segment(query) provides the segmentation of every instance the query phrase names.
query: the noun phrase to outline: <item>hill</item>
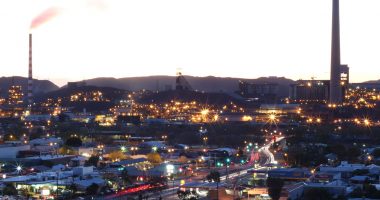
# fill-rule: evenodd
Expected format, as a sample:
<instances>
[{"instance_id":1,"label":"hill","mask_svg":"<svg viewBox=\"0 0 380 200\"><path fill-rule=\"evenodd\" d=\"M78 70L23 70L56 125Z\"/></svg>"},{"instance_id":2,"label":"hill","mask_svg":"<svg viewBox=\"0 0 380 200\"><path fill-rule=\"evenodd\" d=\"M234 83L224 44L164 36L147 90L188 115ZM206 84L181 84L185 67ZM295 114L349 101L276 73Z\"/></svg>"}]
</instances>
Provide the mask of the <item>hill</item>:
<instances>
[{"instance_id":1,"label":"hill","mask_svg":"<svg viewBox=\"0 0 380 200\"><path fill-rule=\"evenodd\" d=\"M98 111L107 110L111 107L127 93L125 90L108 87L86 86L81 87L71 88L64 87L54 91L47 93L36 98L36 101L44 101L49 98L57 100L55 99L62 98L62 105L66 107L72 107L74 111L81 111L85 108L86 110L91 112L94 111ZM81 101L71 101L71 95L78 95L79 93L82 94ZM97 91L101 92L101 96L99 101L92 100L94 92L99 92ZM84 98L88 99L83 101Z\"/></svg>"},{"instance_id":2,"label":"hill","mask_svg":"<svg viewBox=\"0 0 380 200\"><path fill-rule=\"evenodd\" d=\"M13 77L0 77L0 96L7 97L8 95L8 89L9 89L11 85L21 85L23 91L25 95L27 91L27 85L28 79L24 77L15 76ZM41 80L33 79L34 93L36 95L42 94L53 91L59 89L59 87L50 81L48 80Z\"/></svg>"},{"instance_id":3,"label":"hill","mask_svg":"<svg viewBox=\"0 0 380 200\"><path fill-rule=\"evenodd\" d=\"M380 84L380 79L378 80L373 80L364 82L361 84Z\"/></svg>"},{"instance_id":4,"label":"hill","mask_svg":"<svg viewBox=\"0 0 380 200\"><path fill-rule=\"evenodd\" d=\"M256 79L228 78L217 77L211 76L203 77L189 76L185 76L185 77L192 87L194 89L199 91L210 92L218 92L233 93L238 90L239 81L245 81L253 83L278 83L280 88L279 89L279 97L284 97L288 95L289 85L294 83L294 81L283 77L263 77ZM119 78L120 79L112 78L97 78L86 80L87 85L91 85L105 87L112 87L126 90L135 91L145 89L154 91L158 90L162 91L170 88L175 89L175 76L148 76L146 77L141 77Z\"/></svg>"},{"instance_id":5,"label":"hill","mask_svg":"<svg viewBox=\"0 0 380 200\"><path fill-rule=\"evenodd\" d=\"M186 102L196 101L204 104L219 105L225 105L231 103L229 102L233 102L239 104L245 103L244 102L229 95L224 93L208 92L183 91L172 90L170 91L164 91L156 93L156 92L146 94L136 100L141 103L166 103L171 101L172 100L177 100L181 101Z\"/></svg>"}]
</instances>

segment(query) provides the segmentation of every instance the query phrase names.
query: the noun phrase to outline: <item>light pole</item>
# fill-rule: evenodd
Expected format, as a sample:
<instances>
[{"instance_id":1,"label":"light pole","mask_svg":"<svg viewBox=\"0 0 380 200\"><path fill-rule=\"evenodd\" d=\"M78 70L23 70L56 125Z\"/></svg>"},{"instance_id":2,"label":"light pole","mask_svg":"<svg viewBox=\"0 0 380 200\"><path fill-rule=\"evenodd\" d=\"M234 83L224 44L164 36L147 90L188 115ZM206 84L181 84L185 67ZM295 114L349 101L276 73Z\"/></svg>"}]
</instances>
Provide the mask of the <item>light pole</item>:
<instances>
[{"instance_id":1,"label":"light pole","mask_svg":"<svg viewBox=\"0 0 380 200\"><path fill-rule=\"evenodd\" d=\"M138 147L131 147L132 155L135 155L135 151L139 150L138 149Z\"/></svg>"},{"instance_id":2,"label":"light pole","mask_svg":"<svg viewBox=\"0 0 380 200\"><path fill-rule=\"evenodd\" d=\"M163 135L161 138L164 140L165 143L168 136L167 135Z\"/></svg>"},{"instance_id":3,"label":"light pole","mask_svg":"<svg viewBox=\"0 0 380 200\"><path fill-rule=\"evenodd\" d=\"M131 143L130 142L131 135L127 135L125 136L127 139L127 144Z\"/></svg>"},{"instance_id":4,"label":"light pole","mask_svg":"<svg viewBox=\"0 0 380 200\"><path fill-rule=\"evenodd\" d=\"M57 177L56 188L56 196L58 200L58 192L59 178L59 171L55 172L57 173Z\"/></svg>"},{"instance_id":5,"label":"light pole","mask_svg":"<svg viewBox=\"0 0 380 200\"><path fill-rule=\"evenodd\" d=\"M226 180L230 179L229 178L228 168L229 166L230 160L231 162L230 158L227 158L226 161Z\"/></svg>"},{"instance_id":6,"label":"light pole","mask_svg":"<svg viewBox=\"0 0 380 200\"><path fill-rule=\"evenodd\" d=\"M207 146L207 143L208 137L203 137L204 145L205 146Z\"/></svg>"}]
</instances>

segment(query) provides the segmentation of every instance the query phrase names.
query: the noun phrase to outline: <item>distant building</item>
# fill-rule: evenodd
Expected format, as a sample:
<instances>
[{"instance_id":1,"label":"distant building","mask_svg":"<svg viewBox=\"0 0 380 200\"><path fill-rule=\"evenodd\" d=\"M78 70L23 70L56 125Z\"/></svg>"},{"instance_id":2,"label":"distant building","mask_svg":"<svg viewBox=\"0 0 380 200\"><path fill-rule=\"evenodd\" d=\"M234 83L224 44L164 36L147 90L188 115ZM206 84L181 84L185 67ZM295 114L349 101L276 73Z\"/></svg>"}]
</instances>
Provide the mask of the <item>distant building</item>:
<instances>
[{"instance_id":1,"label":"distant building","mask_svg":"<svg viewBox=\"0 0 380 200\"><path fill-rule=\"evenodd\" d=\"M272 113L279 114L294 114L298 113L300 109L300 105L298 104L262 104L257 112L261 114L274 114Z\"/></svg>"},{"instance_id":2,"label":"distant building","mask_svg":"<svg viewBox=\"0 0 380 200\"><path fill-rule=\"evenodd\" d=\"M329 87L330 81L328 80L298 80L297 83L290 86L290 99L291 99L298 102L316 102L323 103L329 100L329 91L330 85Z\"/></svg>"},{"instance_id":3,"label":"distant building","mask_svg":"<svg viewBox=\"0 0 380 200\"><path fill-rule=\"evenodd\" d=\"M20 151L26 151L30 150L30 145L18 144L4 144L0 145L0 158L3 159L13 159L17 158L18 155Z\"/></svg>"},{"instance_id":4,"label":"distant building","mask_svg":"<svg viewBox=\"0 0 380 200\"><path fill-rule=\"evenodd\" d=\"M21 86L13 85L9 88L8 93L8 104L14 106L23 104L23 96L24 96L22 91L22 87Z\"/></svg>"},{"instance_id":5,"label":"distant building","mask_svg":"<svg viewBox=\"0 0 380 200\"><path fill-rule=\"evenodd\" d=\"M311 175L310 170L302 168L279 168L277 169L273 169L269 171L268 172L268 177L272 178L276 178L286 180L294 180L298 181L302 180L306 180L310 178L312 174Z\"/></svg>"},{"instance_id":6,"label":"distant building","mask_svg":"<svg viewBox=\"0 0 380 200\"><path fill-rule=\"evenodd\" d=\"M240 95L246 98L255 98L259 101L264 102L272 102L276 101L278 92L279 90L279 84L275 83L269 83L257 84L240 81L239 84L239 91Z\"/></svg>"},{"instance_id":7,"label":"distant building","mask_svg":"<svg viewBox=\"0 0 380 200\"><path fill-rule=\"evenodd\" d=\"M182 90L189 91L193 91L193 89L189 83L186 79L182 74L183 73L179 72L177 73L176 82L176 90Z\"/></svg>"}]
</instances>

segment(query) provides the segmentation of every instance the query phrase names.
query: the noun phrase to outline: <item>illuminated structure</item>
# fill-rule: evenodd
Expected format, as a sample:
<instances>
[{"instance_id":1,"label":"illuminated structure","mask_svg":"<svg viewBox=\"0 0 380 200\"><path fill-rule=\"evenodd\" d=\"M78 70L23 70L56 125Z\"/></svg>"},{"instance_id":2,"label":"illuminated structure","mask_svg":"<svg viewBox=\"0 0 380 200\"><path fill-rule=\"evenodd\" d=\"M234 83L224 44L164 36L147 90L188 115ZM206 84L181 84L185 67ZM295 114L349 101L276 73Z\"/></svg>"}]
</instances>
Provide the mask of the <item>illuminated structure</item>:
<instances>
[{"instance_id":1,"label":"illuminated structure","mask_svg":"<svg viewBox=\"0 0 380 200\"><path fill-rule=\"evenodd\" d=\"M23 96L22 87L20 86L16 86L14 85L10 87L8 91L8 104L14 106L18 105L23 104Z\"/></svg>"},{"instance_id":2,"label":"illuminated structure","mask_svg":"<svg viewBox=\"0 0 380 200\"><path fill-rule=\"evenodd\" d=\"M273 83L255 84L242 81L240 81L239 84L239 91L241 96L248 98L256 98L261 101L275 101L277 97L278 89L279 91L279 86L277 83Z\"/></svg>"},{"instance_id":3,"label":"illuminated structure","mask_svg":"<svg viewBox=\"0 0 380 200\"><path fill-rule=\"evenodd\" d=\"M300 103L304 102L325 103L329 98L329 89L330 81L326 80L300 80L295 84L291 85L290 92L290 98L295 101Z\"/></svg>"},{"instance_id":4,"label":"illuminated structure","mask_svg":"<svg viewBox=\"0 0 380 200\"><path fill-rule=\"evenodd\" d=\"M75 93L70 96L70 101L73 102L85 102L89 101L94 102L102 102L107 101L104 97L102 92L100 91L90 91L86 92L79 92Z\"/></svg>"}]
</instances>

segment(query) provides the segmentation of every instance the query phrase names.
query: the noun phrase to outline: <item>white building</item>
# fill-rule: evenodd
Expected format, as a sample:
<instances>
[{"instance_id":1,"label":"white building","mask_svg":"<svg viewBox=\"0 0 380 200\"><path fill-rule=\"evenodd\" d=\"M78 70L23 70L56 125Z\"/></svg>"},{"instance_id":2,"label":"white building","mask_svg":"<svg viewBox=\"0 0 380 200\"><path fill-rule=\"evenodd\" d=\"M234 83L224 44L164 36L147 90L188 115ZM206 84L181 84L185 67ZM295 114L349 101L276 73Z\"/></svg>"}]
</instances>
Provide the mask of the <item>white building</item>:
<instances>
[{"instance_id":1,"label":"white building","mask_svg":"<svg viewBox=\"0 0 380 200\"><path fill-rule=\"evenodd\" d=\"M21 151L27 151L31 149L29 144L4 144L0 145L0 159L13 159L17 158L18 153Z\"/></svg>"}]
</instances>

